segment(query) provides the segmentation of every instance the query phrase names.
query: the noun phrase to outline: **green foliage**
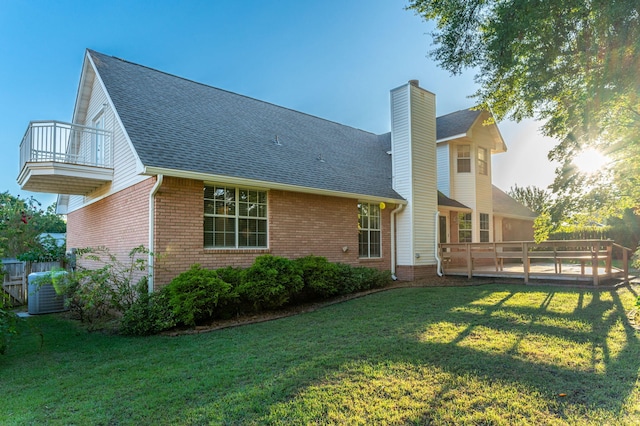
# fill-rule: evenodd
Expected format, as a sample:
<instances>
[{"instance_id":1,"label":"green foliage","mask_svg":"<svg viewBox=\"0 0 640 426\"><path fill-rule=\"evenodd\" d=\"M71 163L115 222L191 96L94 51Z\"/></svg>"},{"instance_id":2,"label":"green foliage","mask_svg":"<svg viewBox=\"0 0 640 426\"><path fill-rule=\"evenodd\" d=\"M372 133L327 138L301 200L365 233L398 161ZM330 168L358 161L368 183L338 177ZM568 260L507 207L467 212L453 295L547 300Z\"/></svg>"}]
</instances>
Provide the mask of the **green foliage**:
<instances>
[{"instance_id":1,"label":"green foliage","mask_svg":"<svg viewBox=\"0 0 640 426\"><path fill-rule=\"evenodd\" d=\"M16 256L18 260L30 262L52 262L61 260L65 258L65 251L66 244L58 245L56 239L49 235L45 235L43 236L38 236L37 238L40 244L36 245L28 251Z\"/></svg>"},{"instance_id":2,"label":"green foliage","mask_svg":"<svg viewBox=\"0 0 640 426\"><path fill-rule=\"evenodd\" d=\"M8 295L2 291L0 291L0 355L4 355L12 338L18 334L19 328L19 322L23 321L11 310L11 306Z\"/></svg>"},{"instance_id":3,"label":"green foliage","mask_svg":"<svg viewBox=\"0 0 640 426\"><path fill-rule=\"evenodd\" d=\"M175 277L163 290L167 295L169 302L176 319L180 323L192 326L215 317L222 309L238 297L233 290L232 285L222 280L216 271L201 268L197 263L188 270Z\"/></svg>"},{"instance_id":4,"label":"green foliage","mask_svg":"<svg viewBox=\"0 0 640 426\"><path fill-rule=\"evenodd\" d=\"M538 214L547 211L553 202L549 193L545 190L534 186L520 187L517 184L506 193L520 203Z\"/></svg>"},{"instance_id":5,"label":"green foliage","mask_svg":"<svg viewBox=\"0 0 640 426\"><path fill-rule=\"evenodd\" d=\"M544 212L539 214L534 221L534 241L537 243L548 240L552 227L551 218L548 212Z\"/></svg>"},{"instance_id":6,"label":"green foliage","mask_svg":"<svg viewBox=\"0 0 640 426\"><path fill-rule=\"evenodd\" d=\"M95 269L79 266L75 272L63 276L58 287L66 297L66 304L70 311L76 314L79 319L99 326L104 322L124 313L133 306L139 295L136 289L148 282L146 277L148 250L140 245L130 251L126 262L120 261L117 256L111 253L105 247L80 249L76 254L78 259L87 262L91 262Z\"/></svg>"},{"instance_id":7,"label":"green foliage","mask_svg":"<svg viewBox=\"0 0 640 426\"><path fill-rule=\"evenodd\" d=\"M1 256L17 257L25 253L32 253L27 257L34 257L36 253L46 253L51 254L51 247L46 246L47 242L42 242L38 235L48 232L55 232L62 233L66 232L66 224L60 217L55 214L55 205L50 206L46 210L42 210L41 205L34 197L25 199L13 196L7 192L0 193L0 252ZM36 257L37 261L42 260Z\"/></svg>"},{"instance_id":8,"label":"green foliage","mask_svg":"<svg viewBox=\"0 0 640 426\"><path fill-rule=\"evenodd\" d=\"M147 282L141 280L136 289L137 297L133 304L124 312L120 324L120 333L127 335L142 336L155 334L171 328L175 326L177 322L170 304L168 292L164 291L148 293Z\"/></svg>"},{"instance_id":9,"label":"green foliage","mask_svg":"<svg viewBox=\"0 0 640 426\"><path fill-rule=\"evenodd\" d=\"M340 286L341 278L341 269L337 264L328 262L324 257L310 255L305 257L299 258L293 261L298 265L302 272L304 287L308 292L311 299L322 298L327 298L338 294L342 291Z\"/></svg>"},{"instance_id":10,"label":"green foliage","mask_svg":"<svg viewBox=\"0 0 640 426\"><path fill-rule=\"evenodd\" d=\"M543 133L560 141L548 156L561 163L552 189L564 198L587 198L581 206L600 208L626 207L640 204L640 74L628 71L640 69L640 12L637 1L613 1L605 0L583 1L548 0L540 2L509 0L494 2L482 0L411 0L408 7L424 18L435 22L436 28L432 35L435 43L431 56L445 69L456 75L466 69L473 69L480 88L474 95L482 108L490 109L498 121L507 118L518 121L524 118L533 117L544 123ZM588 174L580 171L572 161L585 148L597 148L611 159L611 164L598 173Z\"/></svg>"},{"instance_id":11,"label":"green foliage","mask_svg":"<svg viewBox=\"0 0 640 426\"><path fill-rule=\"evenodd\" d=\"M242 299L252 304L255 310L279 308L288 303L292 296L301 291L304 285L301 269L296 263L286 258L269 255L264 255L256 258L255 262L245 272L243 281L238 290Z\"/></svg>"}]
</instances>

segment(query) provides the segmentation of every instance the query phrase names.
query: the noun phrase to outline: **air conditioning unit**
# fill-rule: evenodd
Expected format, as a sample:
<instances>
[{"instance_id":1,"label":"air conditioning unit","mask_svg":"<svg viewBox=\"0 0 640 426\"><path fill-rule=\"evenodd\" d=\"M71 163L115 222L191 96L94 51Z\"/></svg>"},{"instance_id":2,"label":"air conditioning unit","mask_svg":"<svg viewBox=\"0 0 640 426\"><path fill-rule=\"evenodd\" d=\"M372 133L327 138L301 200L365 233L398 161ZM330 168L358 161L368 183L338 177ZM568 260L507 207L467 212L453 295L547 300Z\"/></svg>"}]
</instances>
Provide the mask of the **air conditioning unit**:
<instances>
[{"instance_id":1,"label":"air conditioning unit","mask_svg":"<svg viewBox=\"0 0 640 426\"><path fill-rule=\"evenodd\" d=\"M28 313L32 315L50 313L61 312L66 310L64 297L57 294L52 284L48 283L42 283L42 279L51 275L51 272L35 272L28 275ZM63 271L54 273L67 273Z\"/></svg>"}]
</instances>

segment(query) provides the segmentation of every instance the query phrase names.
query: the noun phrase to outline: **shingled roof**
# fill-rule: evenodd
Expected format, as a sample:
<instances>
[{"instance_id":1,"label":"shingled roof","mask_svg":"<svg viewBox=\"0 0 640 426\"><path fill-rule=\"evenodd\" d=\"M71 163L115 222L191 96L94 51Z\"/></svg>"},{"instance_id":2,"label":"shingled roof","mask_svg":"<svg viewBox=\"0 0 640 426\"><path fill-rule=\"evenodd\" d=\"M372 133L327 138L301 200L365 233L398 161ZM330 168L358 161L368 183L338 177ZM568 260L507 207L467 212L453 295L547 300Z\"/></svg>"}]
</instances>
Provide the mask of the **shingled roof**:
<instances>
[{"instance_id":1,"label":"shingled roof","mask_svg":"<svg viewBox=\"0 0 640 426\"><path fill-rule=\"evenodd\" d=\"M436 127L437 136L436 137L437 141L467 133L482 111L478 110L465 109L448 114L437 118Z\"/></svg>"},{"instance_id":2,"label":"shingled roof","mask_svg":"<svg viewBox=\"0 0 640 426\"><path fill-rule=\"evenodd\" d=\"M90 50L90 56L138 156L145 167L231 177L364 196L403 200L392 188L391 160L389 154L390 134L378 135L192 81Z\"/></svg>"},{"instance_id":3,"label":"shingled roof","mask_svg":"<svg viewBox=\"0 0 640 426\"><path fill-rule=\"evenodd\" d=\"M494 214L504 216L525 219L535 219L538 215L527 207L521 204L517 201L494 185L492 189L493 205Z\"/></svg>"}]
</instances>

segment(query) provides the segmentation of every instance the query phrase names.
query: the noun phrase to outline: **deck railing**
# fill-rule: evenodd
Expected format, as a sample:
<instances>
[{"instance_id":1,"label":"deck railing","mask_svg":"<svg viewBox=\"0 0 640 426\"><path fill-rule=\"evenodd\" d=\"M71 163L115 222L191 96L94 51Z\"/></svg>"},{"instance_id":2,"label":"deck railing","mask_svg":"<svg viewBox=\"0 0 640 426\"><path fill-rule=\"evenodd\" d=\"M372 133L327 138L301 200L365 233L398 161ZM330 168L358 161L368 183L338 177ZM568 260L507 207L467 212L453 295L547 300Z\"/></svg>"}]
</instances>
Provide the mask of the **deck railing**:
<instances>
[{"instance_id":1,"label":"deck railing","mask_svg":"<svg viewBox=\"0 0 640 426\"><path fill-rule=\"evenodd\" d=\"M20 145L20 171L27 162L53 162L93 166L107 168L113 168L113 149L111 131L56 121L31 121Z\"/></svg>"},{"instance_id":2,"label":"deck railing","mask_svg":"<svg viewBox=\"0 0 640 426\"><path fill-rule=\"evenodd\" d=\"M562 279L571 276L578 278L585 277L591 279L596 286L602 278L610 278L621 275L628 282L630 250L617 244L610 240L560 240L537 243L530 241L496 242L484 243L443 243L439 245L439 254L445 266L445 272L463 273L470 278L475 275L487 275L488 270L495 268L495 273L491 276L522 275L525 281L542 276ZM549 272L542 272L531 267L537 263L553 263L553 270ZM563 264L580 265L580 274L562 270ZM509 265L520 264L521 268L517 272L505 270L505 263ZM621 268L613 268L614 253L622 263ZM590 274L586 274L586 268L591 268Z\"/></svg>"}]
</instances>

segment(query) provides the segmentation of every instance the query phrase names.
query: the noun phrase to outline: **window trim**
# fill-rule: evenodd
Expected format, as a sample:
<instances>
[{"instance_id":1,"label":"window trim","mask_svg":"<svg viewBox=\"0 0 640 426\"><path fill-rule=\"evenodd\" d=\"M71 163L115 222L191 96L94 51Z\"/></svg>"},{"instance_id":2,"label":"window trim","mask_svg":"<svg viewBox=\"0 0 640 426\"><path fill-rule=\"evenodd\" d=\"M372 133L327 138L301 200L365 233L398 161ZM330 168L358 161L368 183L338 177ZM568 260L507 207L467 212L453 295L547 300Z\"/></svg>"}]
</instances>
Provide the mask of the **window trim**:
<instances>
[{"instance_id":1,"label":"window trim","mask_svg":"<svg viewBox=\"0 0 640 426\"><path fill-rule=\"evenodd\" d=\"M229 250L233 251L248 250L269 250L269 240L268 191L263 189L223 184L205 184L203 188L203 248L206 250ZM205 230L205 223L207 218L212 218L233 219L233 234L234 246L215 246L215 226L213 232ZM242 220L259 220L264 222L265 226L264 239L265 237L265 245L241 245L240 230L240 224ZM233 214L219 213L206 213L206 206L207 201L213 202L215 207L215 199L205 198L204 194L207 188L214 188L214 191L218 189L233 190L233 199L230 203L225 200L223 208L227 211L227 205L232 206ZM240 205L242 202L240 195L241 191L264 193L264 204L258 201L254 204L264 206L264 216L248 216L240 214ZM206 245L205 243L207 234L213 234L213 245Z\"/></svg>"},{"instance_id":2,"label":"window trim","mask_svg":"<svg viewBox=\"0 0 640 426\"><path fill-rule=\"evenodd\" d=\"M382 210L379 205L380 204L369 202L360 201L357 203L358 211L358 255L359 259L379 259L383 258L382 231ZM376 211L377 216L368 215L367 217L377 217L377 227L371 227L371 220L367 220L368 226L366 227L362 227L362 206L367 204L369 212ZM371 235L377 233L378 239L378 254L372 255L372 240ZM362 253L363 242L361 238L365 231L367 235L366 246L367 244L367 251L366 255Z\"/></svg>"},{"instance_id":3,"label":"window trim","mask_svg":"<svg viewBox=\"0 0 640 426\"><path fill-rule=\"evenodd\" d=\"M473 242L473 235L472 214L469 212L458 212L458 242L463 243L469 242ZM462 235L463 231L466 235L468 232L468 242L466 237L462 239ZM468 222L468 227L464 227L460 226L464 223L467 224ZM465 217L468 216L468 219Z\"/></svg>"},{"instance_id":4,"label":"window trim","mask_svg":"<svg viewBox=\"0 0 640 426\"><path fill-rule=\"evenodd\" d=\"M458 144L456 152L456 169L457 173L471 173L471 163L472 165L471 158L471 144ZM468 170L462 170L461 165L461 161L464 161L468 166ZM468 154L468 156L461 156L461 154Z\"/></svg>"},{"instance_id":5,"label":"window trim","mask_svg":"<svg viewBox=\"0 0 640 426\"><path fill-rule=\"evenodd\" d=\"M482 147L478 147L478 174L483 175L488 175L488 152L487 148Z\"/></svg>"},{"instance_id":6,"label":"window trim","mask_svg":"<svg viewBox=\"0 0 640 426\"><path fill-rule=\"evenodd\" d=\"M480 238L480 242L490 242L490 215L487 213L480 213L479 216L479 224ZM486 217L486 221L483 220L483 215L485 219ZM486 228L483 227L483 225L486 225Z\"/></svg>"}]
</instances>

